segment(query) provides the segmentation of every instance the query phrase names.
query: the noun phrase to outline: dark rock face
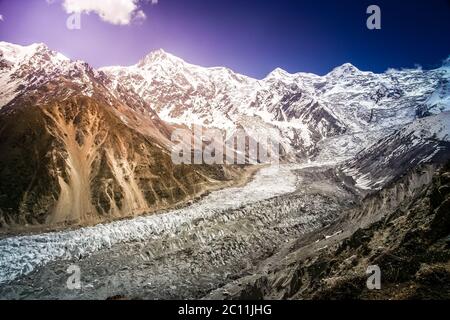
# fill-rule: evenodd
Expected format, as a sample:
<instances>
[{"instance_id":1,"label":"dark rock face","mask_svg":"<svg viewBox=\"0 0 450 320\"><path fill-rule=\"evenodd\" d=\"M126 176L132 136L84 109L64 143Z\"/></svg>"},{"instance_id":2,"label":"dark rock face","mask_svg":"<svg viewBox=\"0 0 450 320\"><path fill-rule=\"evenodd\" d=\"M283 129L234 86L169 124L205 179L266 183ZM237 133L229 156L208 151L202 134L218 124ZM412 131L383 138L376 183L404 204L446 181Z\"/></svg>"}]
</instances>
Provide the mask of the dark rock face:
<instances>
[{"instance_id":1,"label":"dark rock face","mask_svg":"<svg viewBox=\"0 0 450 320\"><path fill-rule=\"evenodd\" d=\"M144 135L130 128L121 121L110 107L95 99L81 96L75 96L67 101L54 100L43 106L24 105L15 112L0 118L0 162L1 166L0 201L3 223L7 225L18 224L34 224L99 221L108 218L124 217L166 207L192 197L204 191L208 183L207 177L215 178L200 166L195 169L187 166L175 165L171 162L170 152L165 145L154 137Z\"/></svg>"},{"instance_id":2,"label":"dark rock face","mask_svg":"<svg viewBox=\"0 0 450 320\"><path fill-rule=\"evenodd\" d=\"M423 172L412 171L385 189L369 196L356 208L346 212L342 218L320 232L301 237L295 247L290 250L285 259L261 273L240 279L225 287L228 296L221 295L224 289L219 290L212 298L243 299L334 299L450 299L450 248L447 241L450 231L449 205L450 201L450 161L437 169L433 166L425 168ZM366 271L369 265L378 265L381 271L381 290L369 290L366 284L367 278ZM320 239L318 233L335 234L334 238ZM419 189L415 182L425 177L424 184ZM427 172L435 172L431 176Z\"/></svg>"}]
</instances>

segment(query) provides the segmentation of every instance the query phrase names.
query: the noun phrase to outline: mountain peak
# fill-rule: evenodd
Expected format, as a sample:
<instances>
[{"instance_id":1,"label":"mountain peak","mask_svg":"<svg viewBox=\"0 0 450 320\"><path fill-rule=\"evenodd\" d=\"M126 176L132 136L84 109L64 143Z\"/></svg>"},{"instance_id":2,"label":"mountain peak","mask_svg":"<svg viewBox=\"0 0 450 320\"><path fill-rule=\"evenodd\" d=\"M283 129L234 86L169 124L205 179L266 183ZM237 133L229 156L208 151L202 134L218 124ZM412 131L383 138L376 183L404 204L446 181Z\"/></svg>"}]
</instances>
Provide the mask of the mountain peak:
<instances>
[{"instance_id":1,"label":"mountain peak","mask_svg":"<svg viewBox=\"0 0 450 320\"><path fill-rule=\"evenodd\" d=\"M284 78L290 76L291 76L291 74L285 70L281 68L277 67L279 68L274 69L266 78Z\"/></svg>"},{"instance_id":2,"label":"mountain peak","mask_svg":"<svg viewBox=\"0 0 450 320\"><path fill-rule=\"evenodd\" d=\"M356 67L350 63L344 63L344 64L333 69L328 75L336 76L351 75L352 75L361 71Z\"/></svg>"},{"instance_id":3,"label":"mountain peak","mask_svg":"<svg viewBox=\"0 0 450 320\"><path fill-rule=\"evenodd\" d=\"M14 64L19 63L33 56L39 52L43 52L49 49L45 45L41 43L37 43L26 46L19 45L6 42L0 42L0 56L5 59L13 63Z\"/></svg>"},{"instance_id":4,"label":"mountain peak","mask_svg":"<svg viewBox=\"0 0 450 320\"><path fill-rule=\"evenodd\" d=\"M159 57L167 57L169 55L164 49L160 48L160 49L155 50L150 53L149 55Z\"/></svg>"},{"instance_id":5,"label":"mountain peak","mask_svg":"<svg viewBox=\"0 0 450 320\"><path fill-rule=\"evenodd\" d=\"M165 61L169 61L173 63L180 62L184 61L183 60L169 53L162 49L158 49L158 50L153 51L143 58L138 64L139 67L143 67L143 66L156 63L160 63Z\"/></svg>"},{"instance_id":6,"label":"mountain peak","mask_svg":"<svg viewBox=\"0 0 450 320\"><path fill-rule=\"evenodd\" d=\"M43 43L34 43L30 45L29 44L28 48L36 50L49 50L49 49L47 45Z\"/></svg>"},{"instance_id":7,"label":"mountain peak","mask_svg":"<svg viewBox=\"0 0 450 320\"><path fill-rule=\"evenodd\" d=\"M6 42L0 42L0 56L14 63L20 63L33 57L37 55L47 55L51 57L55 58L59 61L68 61L71 60L58 52L51 50L46 44L42 43L35 43L25 46L10 43Z\"/></svg>"}]
</instances>

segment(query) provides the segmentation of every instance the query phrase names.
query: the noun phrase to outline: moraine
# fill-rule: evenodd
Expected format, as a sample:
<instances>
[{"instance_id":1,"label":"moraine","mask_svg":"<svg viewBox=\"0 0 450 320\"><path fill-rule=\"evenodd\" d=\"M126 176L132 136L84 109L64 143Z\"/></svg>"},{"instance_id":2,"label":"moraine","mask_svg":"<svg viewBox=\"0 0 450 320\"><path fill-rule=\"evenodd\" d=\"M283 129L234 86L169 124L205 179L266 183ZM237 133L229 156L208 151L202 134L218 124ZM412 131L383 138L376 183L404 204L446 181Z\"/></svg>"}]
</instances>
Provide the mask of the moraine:
<instances>
[{"instance_id":1,"label":"moraine","mask_svg":"<svg viewBox=\"0 0 450 320\"><path fill-rule=\"evenodd\" d=\"M340 215L344 209L352 204L354 199L346 191L324 176L328 175L333 165L311 163L306 165L283 165L279 167L266 167L259 171L252 182L243 187L226 189L212 193L191 206L164 214L138 218L78 230L4 239L0 241L0 269L3 282L0 286L0 298L19 298L46 299L56 297L70 299L104 299L115 296L150 299L167 299L200 298L229 282L235 277L251 272L252 268L274 254L304 233L319 229ZM82 290L67 290L68 268L73 265L81 269Z\"/></svg>"},{"instance_id":2,"label":"moraine","mask_svg":"<svg viewBox=\"0 0 450 320\"><path fill-rule=\"evenodd\" d=\"M0 240L0 283L14 279L19 276L29 274L37 267L41 267L51 261L85 257L97 251L107 249L117 244L135 241L143 241L175 233L197 219L205 219L229 209L234 209L244 205L291 192L295 189L295 177L288 166L278 168L276 167L262 169L249 184L241 188L231 188L214 192L198 202L186 208L176 210L163 214L143 217L83 228L75 231L57 232L37 235L13 237Z\"/></svg>"}]
</instances>

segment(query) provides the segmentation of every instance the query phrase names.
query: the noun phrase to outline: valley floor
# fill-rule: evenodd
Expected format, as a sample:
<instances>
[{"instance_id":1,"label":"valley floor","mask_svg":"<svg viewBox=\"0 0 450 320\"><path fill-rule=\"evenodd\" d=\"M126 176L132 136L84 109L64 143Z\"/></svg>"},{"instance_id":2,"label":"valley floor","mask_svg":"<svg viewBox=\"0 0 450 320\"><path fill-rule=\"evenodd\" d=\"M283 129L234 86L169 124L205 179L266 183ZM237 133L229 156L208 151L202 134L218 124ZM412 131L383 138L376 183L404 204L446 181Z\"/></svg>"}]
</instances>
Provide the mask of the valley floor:
<instances>
[{"instance_id":1,"label":"valley floor","mask_svg":"<svg viewBox=\"0 0 450 320\"><path fill-rule=\"evenodd\" d=\"M358 191L343 182L332 163L312 163L301 165L287 165L264 168L256 174L253 181L244 186L215 191L190 206L159 215L137 218L73 231L0 239L0 299L104 299L113 298L136 299L311 299L374 298L445 297L448 287L450 250L444 237L449 227L448 200L438 200L449 181L447 171L443 173L443 182L422 191L417 185L418 176L410 178L415 183L400 182L399 189L395 186L374 197L363 201ZM383 270L383 280L387 291L368 291L366 287L366 266L379 263ZM81 269L81 290L67 289L68 269L73 264ZM430 211L428 197L436 199L437 207ZM408 210L399 212L395 209L398 204ZM424 234L410 235L422 229ZM395 195L401 195L396 204ZM393 204L393 209L384 206Z\"/></svg>"},{"instance_id":2,"label":"valley floor","mask_svg":"<svg viewBox=\"0 0 450 320\"><path fill-rule=\"evenodd\" d=\"M244 186L216 191L191 206L160 215L139 218L72 231L1 239L0 277L3 282L0 286L0 298L34 299L61 298L103 299L113 296L150 299L199 298L237 278L250 273L254 265L277 252L282 246L296 239L300 235L322 227L337 218L344 207L353 206L354 196L336 183L326 164L316 169L314 164L263 168L250 183ZM66 283L68 278L67 269L72 263L81 267L82 290L67 290ZM318 170L322 173L310 175Z\"/></svg>"}]
</instances>

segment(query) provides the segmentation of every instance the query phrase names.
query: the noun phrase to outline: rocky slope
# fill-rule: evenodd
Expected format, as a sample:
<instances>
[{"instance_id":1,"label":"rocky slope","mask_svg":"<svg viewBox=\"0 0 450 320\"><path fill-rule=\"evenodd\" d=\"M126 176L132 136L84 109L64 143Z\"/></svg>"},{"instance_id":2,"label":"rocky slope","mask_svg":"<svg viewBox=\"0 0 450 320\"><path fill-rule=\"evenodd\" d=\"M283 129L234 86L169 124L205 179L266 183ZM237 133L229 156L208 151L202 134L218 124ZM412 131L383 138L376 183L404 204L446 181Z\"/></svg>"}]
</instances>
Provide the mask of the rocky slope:
<instances>
[{"instance_id":1,"label":"rocky slope","mask_svg":"<svg viewBox=\"0 0 450 320\"><path fill-rule=\"evenodd\" d=\"M363 199L356 207L344 211L341 217L322 229L301 236L255 267L248 275L235 280L207 296L208 299L392 299L450 299L450 276L450 205L450 170L449 153L444 165L424 165L419 169L410 170L407 174L385 186L383 190L377 191ZM369 276L366 272L369 266L378 266L381 271L381 290L369 290L366 283Z\"/></svg>"},{"instance_id":2,"label":"rocky slope","mask_svg":"<svg viewBox=\"0 0 450 320\"><path fill-rule=\"evenodd\" d=\"M341 186L359 196L354 206L348 209L342 208L340 216L323 228L302 236L287 244L271 257L260 263L251 271L251 275L241 277L210 294L205 298L220 299L448 299L450 295L448 283L450 276L450 150L450 113L444 112L437 115L420 119L388 135L360 153L354 158L335 167L335 174ZM369 266L378 266L381 271L381 290L370 290L366 283L369 276L366 272Z\"/></svg>"},{"instance_id":3,"label":"rocky slope","mask_svg":"<svg viewBox=\"0 0 450 320\"><path fill-rule=\"evenodd\" d=\"M220 299L450 299L450 289L448 285L450 277L450 143L450 112L443 112L436 115L421 118L381 138L370 147L360 152L353 158L335 167L335 174L342 186L358 195L360 200L350 209L343 208L340 216L325 227L305 235L286 245L271 257L255 266L250 275L241 277L210 294L205 298ZM369 266L378 266L381 271L381 290L369 290L366 283L369 276L366 272Z\"/></svg>"},{"instance_id":4,"label":"rocky slope","mask_svg":"<svg viewBox=\"0 0 450 320\"><path fill-rule=\"evenodd\" d=\"M108 89L108 79L85 63L71 61L41 45L23 47L0 43L1 65L0 81L2 85L0 119L0 227L13 227L21 225L52 225L64 223L91 223L146 213L193 198L209 188L237 177L236 171L216 166L193 166L174 165L171 159L171 145L170 136L173 128L164 123L140 97L120 86L113 90Z\"/></svg>"},{"instance_id":5,"label":"rocky slope","mask_svg":"<svg viewBox=\"0 0 450 320\"><path fill-rule=\"evenodd\" d=\"M419 119L388 134L380 139L368 148L363 150L357 154L342 167L346 173L354 178L358 187L366 190L381 189L404 172L421 166L422 164L431 162L440 164L448 158L450 147L450 112L444 112L439 114Z\"/></svg>"}]
</instances>

